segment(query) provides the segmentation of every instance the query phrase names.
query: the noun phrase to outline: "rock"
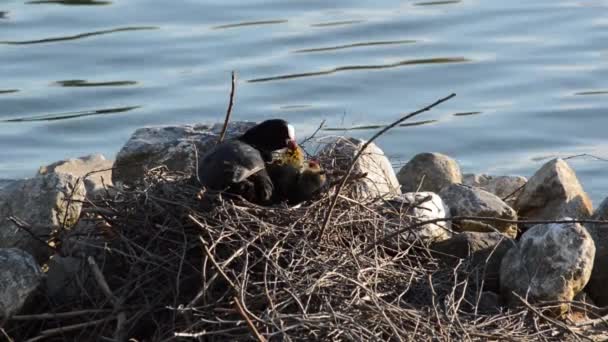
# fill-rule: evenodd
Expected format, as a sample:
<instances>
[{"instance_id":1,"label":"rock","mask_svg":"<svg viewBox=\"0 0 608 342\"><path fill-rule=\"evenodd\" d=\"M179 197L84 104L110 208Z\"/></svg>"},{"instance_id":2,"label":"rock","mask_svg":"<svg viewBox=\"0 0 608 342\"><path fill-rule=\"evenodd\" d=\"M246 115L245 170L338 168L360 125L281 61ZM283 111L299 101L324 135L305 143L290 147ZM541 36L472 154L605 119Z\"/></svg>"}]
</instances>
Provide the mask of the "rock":
<instances>
[{"instance_id":1,"label":"rock","mask_svg":"<svg viewBox=\"0 0 608 342\"><path fill-rule=\"evenodd\" d=\"M516 293L530 302L547 301L571 301L586 285L591 275L595 252L595 246L591 237L585 228L577 223L559 224L558 223L535 225L523 234L516 247L511 248L506 254L501 262L500 279L501 292L509 304L516 306L521 302L512 292ZM568 305L563 303L555 313L560 316L568 309Z\"/></svg>"},{"instance_id":2,"label":"rock","mask_svg":"<svg viewBox=\"0 0 608 342\"><path fill-rule=\"evenodd\" d=\"M101 154L93 154L78 158L59 161L39 169L38 174L43 175L50 173L65 174L69 174L75 177L83 179L88 196L92 197L104 189L104 183L107 187L112 185L112 169L113 162L107 159Z\"/></svg>"},{"instance_id":3,"label":"rock","mask_svg":"<svg viewBox=\"0 0 608 342\"><path fill-rule=\"evenodd\" d=\"M47 276L45 280L46 289L46 293L51 300L57 303L65 304L77 298L81 295L81 291L78 276L85 271L83 259L71 257L64 257L56 255L49 260L48 267Z\"/></svg>"},{"instance_id":4,"label":"rock","mask_svg":"<svg viewBox=\"0 0 608 342\"><path fill-rule=\"evenodd\" d=\"M17 247L27 252L33 256L40 262L45 261L51 255L51 250L39 240L34 238L26 231L16 226L8 218L14 216L28 224L32 233L44 240L46 240L52 231L64 226L70 228L78 220L82 206L81 202L85 197L86 191L82 182L76 182L77 178L69 174L46 173L30 179L16 181L0 190L0 248L6 248ZM70 197L74 201L67 201Z\"/></svg>"},{"instance_id":5,"label":"rock","mask_svg":"<svg viewBox=\"0 0 608 342\"><path fill-rule=\"evenodd\" d=\"M479 188L475 188L460 184L453 184L444 188L439 194L450 209L450 216L470 216L487 217L513 220L517 220L517 213L497 196ZM471 231L492 232L497 230L511 237L515 237L517 233L517 224L500 222L485 222L474 220L464 220L452 224L455 231Z\"/></svg>"},{"instance_id":6,"label":"rock","mask_svg":"<svg viewBox=\"0 0 608 342\"><path fill-rule=\"evenodd\" d=\"M601 307L608 306L608 290L604 287L608 282L608 224L587 224L588 231L593 239L596 247L596 252L592 274L588 284L587 283L586 291L593 300ZM592 218L595 220L608 220L608 198L606 198L596 210Z\"/></svg>"},{"instance_id":7,"label":"rock","mask_svg":"<svg viewBox=\"0 0 608 342\"><path fill-rule=\"evenodd\" d=\"M536 220L554 220L560 217L572 217L578 219L585 219L592 215L592 203L588 196L584 191L576 176L575 172L571 169L567 163L561 159L554 159L542 166L529 180L517 199L514 207L521 218Z\"/></svg>"},{"instance_id":8,"label":"rock","mask_svg":"<svg viewBox=\"0 0 608 342\"><path fill-rule=\"evenodd\" d=\"M381 149L372 143L356 162L353 170L353 174L368 174L365 178L359 180L355 185L351 194L354 198L372 198L389 196L390 197L401 194L400 187L394 171L389 160ZM348 137L327 137L324 142L326 145L320 151L317 156L324 168L333 168L346 171L348 166L365 142L364 140ZM336 164L331 166L327 165L330 161Z\"/></svg>"},{"instance_id":9,"label":"rock","mask_svg":"<svg viewBox=\"0 0 608 342\"><path fill-rule=\"evenodd\" d=\"M404 225L413 223L411 217L413 216L421 220L428 220L442 218L446 218L448 214L448 209L437 194L429 192L422 192L418 193L406 193L388 200L384 202L382 214L390 220L394 227L388 226L387 233L391 233L396 229L401 229ZM451 225L449 221L445 221L432 224L427 224L410 231L402 233L401 237L407 241L412 241L418 239L427 242L441 241L450 238L452 234L451 229Z\"/></svg>"},{"instance_id":10,"label":"rock","mask_svg":"<svg viewBox=\"0 0 608 342\"><path fill-rule=\"evenodd\" d=\"M517 193L523 190L523 186L527 183L527 178L520 176L494 176L483 174L465 174L463 177L463 184L474 187L480 188L489 192L497 196L503 200L512 207L517 197ZM508 195L509 197L504 200Z\"/></svg>"},{"instance_id":11,"label":"rock","mask_svg":"<svg viewBox=\"0 0 608 342\"><path fill-rule=\"evenodd\" d=\"M145 171L163 165L170 170L183 172L187 175L193 175L196 170L197 161L216 143L222 128L224 124L217 124L211 127L207 125L198 124L190 125L138 128L118 153L114 165L115 169L112 175L113 182L117 185L124 184L134 185L139 183L143 178ZM237 137L256 124L252 122L233 122L229 124L225 139Z\"/></svg>"},{"instance_id":12,"label":"rock","mask_svg":"<svg viewBox=\"0 0 608 342\"><path fill-rule=\"evenodd\" d=\"M9 317L20 310L27 300L35 291L41 282L43 275L35 259L27 253L17 248L0 248L0 268L3 272L0 272L0 317L5 318Z\"/></svg>"},{"instance_id":13,"label":"rock","mask_svg":"<svg viewBox=\"0 0 608 342\"><path fill-rule=\"evenodd\" d=\"M433 244L431 248L434 256L449 264L453 265L457 263L458 259L469 259L472 267L480 269L479 275L483 275L484 285L484 290L499 292L499 278L500 266L502 259L506 253L514 244L514 240L502 234L494 232L463 232L454 235L452 238Z\"/></svg>"},{"instance_id":14,"label":"rock","mask_svg":"<svg viewBox=\"0 0 608 342\"><path fill-rule=\"evenodd\" d=\"M462 182L462 177L459 166L455 160L445 155L438 153L422 153L415 156L398 172L397 177L403 192L428 191L438 193L446 186Z\"/></svg>"}]
</instances>

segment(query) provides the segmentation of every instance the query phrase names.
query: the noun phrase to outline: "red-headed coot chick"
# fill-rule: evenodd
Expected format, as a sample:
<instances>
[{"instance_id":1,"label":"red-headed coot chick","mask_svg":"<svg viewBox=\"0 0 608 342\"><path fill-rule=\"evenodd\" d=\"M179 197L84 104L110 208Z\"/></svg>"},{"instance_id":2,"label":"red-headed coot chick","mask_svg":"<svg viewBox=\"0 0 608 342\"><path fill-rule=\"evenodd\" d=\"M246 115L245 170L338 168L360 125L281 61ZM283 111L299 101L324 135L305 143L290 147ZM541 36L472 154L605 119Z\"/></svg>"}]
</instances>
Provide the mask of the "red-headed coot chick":
<instances>
[{"instance_id":1,"label":"red-headed coot chick","mask_svg":"<svg viewBox=\"0 0 608 342\"><path fill-rule=\"evenodd\" d=\"M277 162L273 162L267 166L268 173L273 182L274 188L274 193L272 199L272 203L286 202L293 205L309 200L325 185L326 181L325 171L321 169L320 165L315 161L311 160L300 166L291 163Z\"/></svg>"},{"instance_id":2,"label":"red-headed coot chick","mask_svg":"<svg viewBox=\"0 0 608 342\"><path fill-rule=\"evenodd\" d=\"M251 128L238 138L225 141L217 145L202 157L199 163L198 176L201 183L209 189L228 192L239 195L253 203L266 204L271 198L273 191L273 184L265 168L265 163L272 161L272 152L285 148L289 145L295 144L295 132L293 127L284 120L272 119L263 122Z\"/></svg>"}]
</instances>

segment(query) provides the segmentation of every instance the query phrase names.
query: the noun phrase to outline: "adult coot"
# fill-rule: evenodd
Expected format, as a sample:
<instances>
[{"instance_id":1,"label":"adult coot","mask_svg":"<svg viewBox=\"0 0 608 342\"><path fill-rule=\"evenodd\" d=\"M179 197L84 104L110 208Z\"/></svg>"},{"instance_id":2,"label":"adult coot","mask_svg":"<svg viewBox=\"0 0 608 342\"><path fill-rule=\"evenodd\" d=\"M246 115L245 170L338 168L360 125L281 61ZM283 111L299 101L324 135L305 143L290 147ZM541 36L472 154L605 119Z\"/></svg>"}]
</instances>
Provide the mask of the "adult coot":
<instances>
[{"instance_id":1,"label":"adult coot","mask_svg":"<svg viewBox=\"0 0 608 342\"><path fill-rule=\"evenodd\" d=\"M265 168L265 163L272 161L272 152L291 146L297 146L295 142L295 129L284 120L272 119L263 122L246 131L243 135L235 139L228 140L217 145L202 157L199 164L198 175L200 182L209 189L229 192L240 195L251 202L265 204L270 200L273 192L273 185Z\"/></svg>"}]
</instances>

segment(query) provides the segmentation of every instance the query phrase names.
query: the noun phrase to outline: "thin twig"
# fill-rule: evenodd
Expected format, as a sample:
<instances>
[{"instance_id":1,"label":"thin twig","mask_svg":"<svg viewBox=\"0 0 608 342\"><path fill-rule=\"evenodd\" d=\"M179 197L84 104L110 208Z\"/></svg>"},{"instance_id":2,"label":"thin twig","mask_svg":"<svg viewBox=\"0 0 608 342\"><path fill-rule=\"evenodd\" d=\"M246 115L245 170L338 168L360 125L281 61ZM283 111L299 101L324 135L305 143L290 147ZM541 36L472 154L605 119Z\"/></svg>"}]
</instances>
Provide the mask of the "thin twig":
<instances>
[{"instance_id":1,"label":"thin twig","mask_svg":"<svg viewBox=\"0 0 608 342\"><path fill-rule=\"evenodd\" d=\"M335 207L341 191L345 184L353 169L355 164L360 157L371 143L383 134L406 120L424 112L428 111L434 107L456 96L457 95L453 93L448 96L438 100L432 104L421 109L408 114L395 121L378 132L361 147L358 152L350 163L346 173L343 177L335 192L335 194L332 200L329 208L326 214L320 230L318 239L321 239L331 219L332 213Z\"/></svg>"},{"instance_id":2,"label":"thin twig","mask_svg":"<svg viewBox=\"0 0 608 342\"><path fill-rule=\"evenodd\" d=\"M105 318L88 322L75 324L41 331L39 336L29 339L24 342L33 342L43 340L51 336L53 336L66 333L71 331L78 330L89 327L97 325L113 319L113 317L107 317Z\"/></svg>"},{"instance_id":3,"label":"thin twig","mask_svg":"<svg viewBox=\"0 0 608 342\"><path fill-rule=\"evenodd\" d=\"M235 91L236 87L236 75L234 71L232 71L231 76L231 89L228 107L227 110L223 127L218 139L217 144L221 143L224 139L230 119L234 102Z\"/></svg>"},{"instance_id":4,"label":"thin twig","mask_svg":"<svg viewBox=\"0 0 608 342\"><path fill-rule=\"evenodd\" d=\"M87 260L95 278L99 286L104 294L107 298L113 305L114 309L117 313L117 319L115 333L115 337L119 342L127 339L124 335L124 326L126 322L126 314L124 310L122 310L120 301L112 292L104 276L99 267L93 258L94 257L89 256Z\"/></svg>"},{"instance_id":5,"label":"thin twig","mask_svg":"<svg viewBox=\"0 0 608 342\"><path fill-rule=\"evenodd\" d=\"M245 311L243 307L240 302L239 298L235 296L233 300L234 300L236 306L238 311L243 318L244 318L247 323L247 324L251 331L258 341L259 342L266 342L266 339L259 332Z\"/></svg>"},{"instance_id":6,"label":"thin twig","mask_svg":"<svg viewBox=\"0 0 608 342\"><path fill-rule=\"evenodd\" d=\"M16 227L25 231L37 241L54 251L59 252L59 249L56 247L51 245L46 241L41 238L36 234L33 231L31 226L20 219L14 216L9 216L8 220L14 223Z\"/></svg>"}]
</instances>

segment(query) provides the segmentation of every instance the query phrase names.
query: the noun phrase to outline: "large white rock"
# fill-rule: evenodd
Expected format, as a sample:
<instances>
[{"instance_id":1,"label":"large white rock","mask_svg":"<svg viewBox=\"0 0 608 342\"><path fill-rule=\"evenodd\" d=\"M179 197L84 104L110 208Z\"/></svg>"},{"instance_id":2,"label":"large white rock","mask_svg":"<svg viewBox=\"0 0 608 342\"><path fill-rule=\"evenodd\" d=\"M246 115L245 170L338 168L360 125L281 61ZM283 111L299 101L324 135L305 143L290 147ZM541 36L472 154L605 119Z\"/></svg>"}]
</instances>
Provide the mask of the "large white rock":
<instances>
[{"instance_id":1,"label":"large white rock","mask_svg":"<svg viewBox=\"0 0 608 342\"><path fill-rule=\"evenodd\" d=\"M101 154L92 154L87 156L59 161L49 165L41 167L38 172L38 175L45 175L50 173L63 174L69 174L76 178L80 178L84 183L88 196L92 197L99 192L104 190L104 186L112 186L112 169L113 161L107 159Z\"/></svg>"},{"instance_id":2,"label":"large white rock","mask_svg":"<svg viewBox=\"0 0 608 342\"><path fill-rule=\"evenodd\" d=\"M466 185L483 189L497 196L502 199L511 206L513 205L517 196L517 192L522 190L527 181L526 177L518 176L495 176L483 174L464 174L462 183ZM505 199L508 195L509 197Z\"/></svg>"},{"instance_id":3,"label":"large white rock","mask_svg":"<svg viewBox=\"0 0 608 342\"><path fill-rule=\"evenodd\" d=\"M539 169L528 181L523 190L518 197L514 207L518 212L519 216L524 219L545 220L554 220L560 217L570 217L581 219L590 217L592 213L592 204L590 199L583 189L574 172L566 162L561 159L555 159L548 162Z\"/></svg>"},{"instance_id":4,"label":"large white rock","mask_svg":"<svg viewBox=\"0 0 608 342\"><path fill-rule=\"evenodd\" d=\"M608 289L605 287L608 283L608 224L585 224L594 241L596 247L596 251L593 269L588 285L587 283L586 291L599 307L608 306ZM608 220L608 198L605 198L592 216L592 219L606 221Z\"/></svg>"},{"instance_id":5,"label":"large white rock","mask_svg":"<svg viewBox=\"0 0 608 342\"><path fill-rule=\"evenodd\" d=\"M422 221L449 217L448 209L437 194L429 192L421 192L417 193L406 193L386 201L383 206L382 214L387 218L391 224L387 225L387 233L389 234L395 230L403 228L404 225ZM412 241L418 239L427 242L443 241L451 237L452 233L451 229L451 225L449 221L430 223L402 233L400 237L408 241Z\"/></svg>"},{"instance_id":6,"label":"large white rock","mask_svg":"<svg viewBox=\"0 0 608 342\"><path fill-rule=\"evenodd\" d=\"M585 287L591 275L596 250L593 240L585 228L577 223L553 224L542 224L534 226L524 233L517 245L509 250L502 260L500 272L500 284L502 293L509 303L517 306L520 302L512 293L513 291L530 302L545 301L571 301L577 293ZM564 313L567 307L564 303L558 310L557 315Z\"/></svg>"},{"instance_id":7,"label":"large white rock","mask_svg":"<svg viewBox=\"0 0 608 342\"><path fill-rule=\"evenodd\" d=\"M401 185L402 192L427 191L438 193L446 186L453 184L462 182L462 177L459 165L455 160L445 155L438 153L420 153L412 158L406 165L401 168L397 175L398 180Z\"/></svg>"},{"instance_id":8,"label":"large white rock","mask_svg":"<svg viewBox=\"0 0 608 342\"><path fill-rule=\"evenodd\" d=\"M0 285L0 317L5 318L9 317L20 310L27 300L38 287L40 285L43 275L35 259L27 253L17 248L0 248Z\"/></svg>"},{"instance_id":9,"label":"large white rock","mask_svg":"<svg viewBox=\"0 0 608 342\"><path fill-rule=\"evenodd\" d=\"M206 152L217 143L223 124L217 124L212 126L197 124L193 125L150 127L137 129L118 153L114 164L115 168L112 177L115 184L136 184L140 182L147 170L163 165L169 169L191 175L195 173L197 163ZM255 122L230 122L224 139L232 138L242 134L248 129L254 126Z\"/></svg>"},{"instance_id":10,"label":"large white rock","mask_svg":"<svg viewBox=\"0 0 608 342\"><path fill-rule=\"evenodd\" d=\"M47 240L52 231L64 227L68 228L74 225L80 215L81 204L85 197L86 191L82 182L77 182L77 178L69 174L45 173L47 174L39 174L33 178L13 182L0 190L0 248L6 248L17 247L31 254L40 262L44 261L51 255L51 250L39 240ZM31 234L15 225L9 220L9 216L14 216L26 222L31 228L31 232L41 239L33 238Z\"/></svg>"},{"instance_id":11,"label":"large white rock","mask_svg":"<svg viewBox=\"0 0 608 342\"><path fill-rule=\"evenodd\" d=\"M517 213L497 196L479 188L475 188L460 184L453 184L443 188L439 195L444 201L450 209L451 216L470 216L496 218L510 220L517 220ZM453 224L454 230L461 231L472 231L489 232L498 231L511 237L515 237L517 233L517 224L501 222L481 221L473 219L466 219Z\"/></svg>"},{"instance_id":12,"label":"large white rock","mask_svg":"<svg viewBox=\"0 0 608 342\"><path fill-rule=\"evenodd\" d=\"M390 197L401 194L400 186L390 162L381 149L373 143L371 143L354 165L353 174L368 174L365 178L358 180L353 189L351 196L357 198L365 198ZM322 141L325 145L317 155L323 167L329 169L346 171L349 165L365 142L364 140L350 137L327 137ZM333 163L333 165L328 165L328 163Z\"/></svg>"}]
</instances>

